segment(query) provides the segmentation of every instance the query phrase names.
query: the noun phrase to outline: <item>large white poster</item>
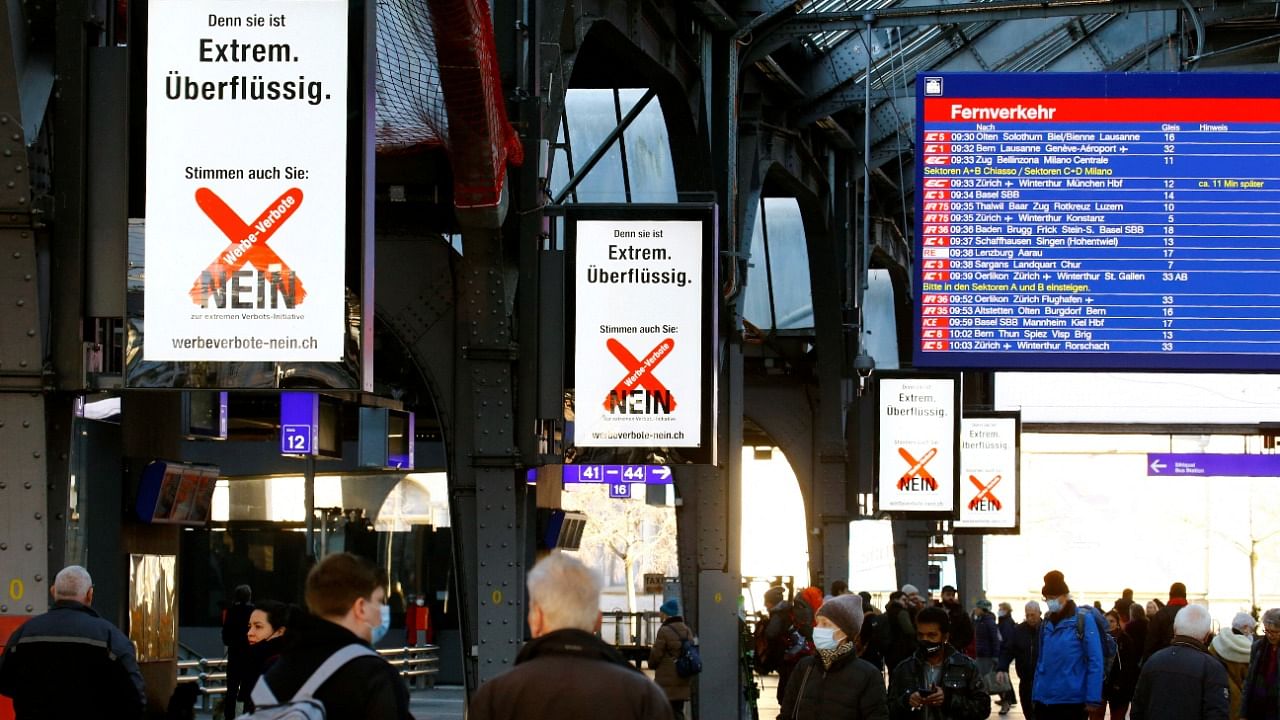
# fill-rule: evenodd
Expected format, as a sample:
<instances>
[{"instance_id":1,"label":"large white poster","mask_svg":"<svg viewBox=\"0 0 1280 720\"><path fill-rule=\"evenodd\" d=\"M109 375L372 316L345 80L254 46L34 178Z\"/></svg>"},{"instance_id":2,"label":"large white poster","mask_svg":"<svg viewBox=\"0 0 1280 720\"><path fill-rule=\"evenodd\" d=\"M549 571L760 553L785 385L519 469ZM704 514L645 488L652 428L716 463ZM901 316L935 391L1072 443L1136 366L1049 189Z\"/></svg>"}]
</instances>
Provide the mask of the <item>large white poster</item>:
<instances>
[{"instance_id":1,"label":"large white poster","mask_svg":"<svg viewBox=\"0 0 1280 720\"><path fill-rule=\"evenodd\" d=\"M1018 513L1018 490L1017 423L1014 418L963 418L961 426L960 455L960 506L955 528L996 528L1011 529L1017 527Z\"/></svg>"},{"instance_id":2,"label":"large white poster","mask_svg":"<svg viewBox=\"0 0 1280 720\"><path fill-rule=\"evenodd\" d=\"M954 482L956 417L955 380L943 378L904 378L884 377L879 380L879 449L877 475L878 483L878 509L882 512L907 511L937 513L950 513L954 511L955 486Z\"/></svg>"},{"instance_id":3,"label":"large white poster","mask_svg":"<svg viewBox=\"0 0 1280 720\"><path fill-rule=\"evenodd\" d=\"M619 447L699 447L701 440L703 361L703 223L696 221L585 220L577 222L575 345L575 445L582 446Z\"/></svg>"},{"instance_id":4,"label":"large white poster","mask_svg":"<svg viewBox=\"0 0 1280 720\"><path fill-rule=\"evenodd\" d=\"M179 361L335 361L342 358L345 327L344 286L346 195L348 8L346 0L152 0L148 4L147 134L144 359Z\"/></svg>"}]
</instances>

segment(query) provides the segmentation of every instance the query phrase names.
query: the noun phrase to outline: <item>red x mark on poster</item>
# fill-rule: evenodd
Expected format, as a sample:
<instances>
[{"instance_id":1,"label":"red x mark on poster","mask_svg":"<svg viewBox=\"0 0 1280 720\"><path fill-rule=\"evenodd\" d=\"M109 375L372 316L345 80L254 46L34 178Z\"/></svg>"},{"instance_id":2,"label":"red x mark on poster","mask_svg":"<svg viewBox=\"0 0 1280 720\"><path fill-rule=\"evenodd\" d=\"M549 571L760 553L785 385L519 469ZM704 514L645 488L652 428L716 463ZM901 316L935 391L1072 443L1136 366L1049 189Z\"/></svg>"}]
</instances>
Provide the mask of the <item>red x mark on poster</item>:
<instances>
[{"instance_id":1,"label":"red x mark on poster","mask_svg":"<svg viewBox=\"0 0 1280 720\"><path fill-rule=\"evenodd\" d=\"M1002 509L1002 504L992 492L993 488L1002 480L1002 476L996 475L989 483L985 484L974 475L970 475L969 479L980 491L968 504L968 508L971 510L975 509L984 499L989 500L992 505L998 510Z\"/></svg>"},{"instance_id":2,"label":"red x mark on poster","mask_svg":"<svg viewBox=\"0 0 1280 720\"><path fill-rule=\"evenodd\" d=\"M605 345L618 361L627 369L628 373L605 398L604 407L611 412L616 404L638 384L653 393L664 393L670 396L670 391L650 371L669 355L674 347L674 340L670 338L662 340L641 362L628 349L615 339L609 338ZM670 409L677 407L673 397L670 401Z\"/></svg>"},{"instance_id":3,"label":"red x mark on poster","mask_svg":"<svg viewBox=\"0 0 1280 720\"><path fill-rule=\"evenodd\" d=\"M917 475L929 485L931 490L937 490L937 481L925 468L928 462L932 460L937 454L937 448L931 448L917 460L904 448L899 447L898 452L911 468L901 476L897 486L898 490L903 490Z\"/></svg>"},{"instance_id":4,"label":"red x mark on poster","mask_svg":"<svg viewBox=\"0 0 1280 720\"><path fill-rule=\"evenodd\" d=\"M273 266L279 266L277 271L282 278L292 277L296 282L296 301L301 302L306 296L301 280L296 278L287 264L267 245L268 241L301 204L304 195L298 187L289 189L267 207L252 224L247 224L216 194L208 188L199 188L195 194L197 205L224 234L231 242L196 280L189 294L194 302L202 304L208 289L204 283L205 272L215 284L220 284L234 272L249 263L263 273Z\"/></svg>"}]
</instances>

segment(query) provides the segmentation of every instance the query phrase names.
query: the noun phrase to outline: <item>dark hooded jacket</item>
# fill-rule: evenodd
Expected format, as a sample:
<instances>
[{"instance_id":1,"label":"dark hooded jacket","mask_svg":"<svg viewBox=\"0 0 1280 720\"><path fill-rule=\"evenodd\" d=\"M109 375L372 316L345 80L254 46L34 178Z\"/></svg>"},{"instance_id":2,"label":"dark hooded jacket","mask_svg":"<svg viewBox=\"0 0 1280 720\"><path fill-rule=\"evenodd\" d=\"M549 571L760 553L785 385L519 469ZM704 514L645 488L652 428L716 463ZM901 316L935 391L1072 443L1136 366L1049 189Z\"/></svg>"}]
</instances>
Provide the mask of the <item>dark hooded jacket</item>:
<instances>
[{"instance_id":1,"label":"dark hooded jacket","mask_svg":"<svg viewBox=\"0 0 1280 720\"><path fill-rule=\"evenodd\" d=\"M658 685L629 665L621 655L594 635L577 629L561 629L526 643L517 656L515 668L484 683L472 698L467 717L471 720L560 720L566 718L604 718L608 720L672 720L671 706Z\"/></svg>"},{"instance_id":2,"label":"dark hooded jacket","mask_svg":"<svg viewBox=\"0 0 1280 720\"><path fill-rule=\"evenodd\" d=\"M325 706L327 717L348 720L412 720L407 688L394 667L380 657L357 657L342 667L316 691L314 697ZM366 642L344 627L323 619L298 613L288 631L294 636L293 644L264 674L265 681L279 701L287 702L322 663L336 651L348 645Z\"/></svg>"}]
</instances>

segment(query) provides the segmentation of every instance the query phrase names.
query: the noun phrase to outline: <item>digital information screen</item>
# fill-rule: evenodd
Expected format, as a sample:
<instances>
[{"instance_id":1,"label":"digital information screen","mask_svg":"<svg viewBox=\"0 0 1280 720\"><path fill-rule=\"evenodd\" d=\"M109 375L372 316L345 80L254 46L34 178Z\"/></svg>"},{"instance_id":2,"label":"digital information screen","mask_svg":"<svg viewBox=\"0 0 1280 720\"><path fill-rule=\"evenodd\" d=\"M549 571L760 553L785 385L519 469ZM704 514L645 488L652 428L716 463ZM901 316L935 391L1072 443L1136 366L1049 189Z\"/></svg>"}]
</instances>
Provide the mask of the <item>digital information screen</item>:
<instances>
[{"instance_id":1,"label":"digital information screen","mask_svg":"<svg viewBox=\"0 0 1280 720\"><path fill-rule=\"evenodd\" d=\"M915 366L940 368L1280 370L1280 74L921 74L917 76Z\"/></svg>"}]
</instances>

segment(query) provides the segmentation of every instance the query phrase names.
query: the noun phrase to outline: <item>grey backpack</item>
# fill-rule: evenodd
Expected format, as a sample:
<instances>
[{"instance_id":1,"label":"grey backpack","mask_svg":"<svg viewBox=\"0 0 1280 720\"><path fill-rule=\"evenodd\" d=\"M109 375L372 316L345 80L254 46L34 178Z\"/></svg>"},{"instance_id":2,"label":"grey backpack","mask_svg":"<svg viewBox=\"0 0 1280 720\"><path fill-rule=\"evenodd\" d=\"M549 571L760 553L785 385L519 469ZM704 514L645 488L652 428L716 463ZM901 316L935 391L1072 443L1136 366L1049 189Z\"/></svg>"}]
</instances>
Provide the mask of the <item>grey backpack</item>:
<instances>
[{"instance_id":1,"label":"grey backpack","mask_svg":"<svg viewBox=\"0 0 1280 720\"><path fill-rule=\"evenodd\" d=\"M355 658L366 656L377 656L376 652L364 644L357 643L345 646L328 657L312 674L288 702L280 702L267 684L265 676L260 678L250 694L256 708L254 712L242 715L236 720L325 720L326 712L323 704L313 698L314 693L340 668Z\"/></svg>"}]
</instances>

